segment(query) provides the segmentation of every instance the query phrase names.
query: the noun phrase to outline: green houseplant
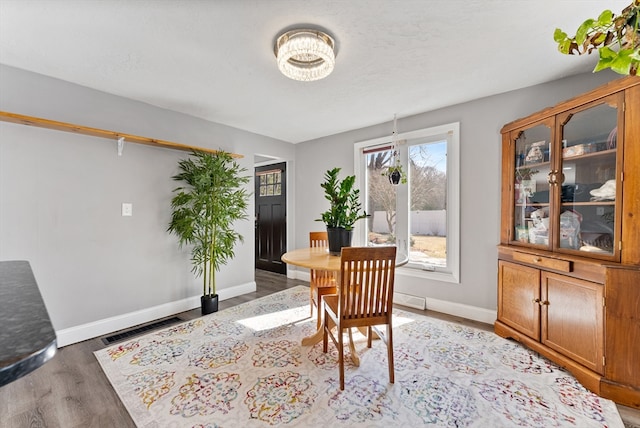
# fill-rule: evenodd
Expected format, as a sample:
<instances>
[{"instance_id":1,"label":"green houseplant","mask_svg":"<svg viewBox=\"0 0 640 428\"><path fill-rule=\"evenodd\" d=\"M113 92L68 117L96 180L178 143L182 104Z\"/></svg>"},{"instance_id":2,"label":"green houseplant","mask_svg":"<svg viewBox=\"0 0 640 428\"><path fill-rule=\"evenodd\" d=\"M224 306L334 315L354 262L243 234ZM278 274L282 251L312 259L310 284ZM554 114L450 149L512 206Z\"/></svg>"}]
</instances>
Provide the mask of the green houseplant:
<instances>
[{"instance_id":1,"label":"green houseplant","mask_svg":"<svg viewBox=\"0 0 640 428\"><path fill-rule=\"evenodd\" d=\"M394 150L393 154L392 163L390 166L388 166L382 174L383 176L387 176L391 184L396 185L400 183L405 184L407 183L407 177L399 157L398 152Z\"/></svg>"},{"instance_id":2,"label":"green houseplant","mask_svg":"<svg viewBox=\"0 0 640 428\"><path fill-rule=\"evenodd\" d=\"M570 37L559 28L555 29L554 38L560 52L566 54L589 54L595 50L599 51L599 60L593 71L596 72L610 67L614 72L625 75L637 75L640 59L640 0L632 0L631 4L622 11L619 16L615 16L610 10L603 11L597 19L586 19L577 30L575 36Z\"/></svg>"},{"instance_id":3,"label":"green houseplant","mask_svg":"<svg viewBox=\"0 0 640 428\"><path fill-rule=\"evenodd\" d=\"M342 247L351 245L351 240L353 231L353 227L356 221L368 217L366 213L363 209L359 198L360 194L360 190L355 188L355 175L348 176L341 180L338 178L341 168L334 168L325 172L325 180L321 185L325 193L325 197L330 203L329 209L321 214L321 218L316 221L323 221L327 228L330 254L339 255Z\"/></svg>"},{"instance_id":4,"label":"green houseplant","mask_svg":"<svg viewBox=\"0 0 640 428\"><path fill-rule=\"evenodd\" d=\"M233 229L233 222L247 218L246 212L249 194L243 185L249 181L249 177L241 175L247 170L238 165L229 153L222 151L214 153L193 151L189 158L180 160L178 165L180 172L172 177L174 181L181 181L183 185L174 189L174 196L171 201L172 215L168 230L178 236L180 246L191 245L192 272L203 278L202 315L218 310L218 296L216 292L216 272L230 259L234 257L234 247L237 241L243 242L243 236Z\"/></svg>"}]
</instances>

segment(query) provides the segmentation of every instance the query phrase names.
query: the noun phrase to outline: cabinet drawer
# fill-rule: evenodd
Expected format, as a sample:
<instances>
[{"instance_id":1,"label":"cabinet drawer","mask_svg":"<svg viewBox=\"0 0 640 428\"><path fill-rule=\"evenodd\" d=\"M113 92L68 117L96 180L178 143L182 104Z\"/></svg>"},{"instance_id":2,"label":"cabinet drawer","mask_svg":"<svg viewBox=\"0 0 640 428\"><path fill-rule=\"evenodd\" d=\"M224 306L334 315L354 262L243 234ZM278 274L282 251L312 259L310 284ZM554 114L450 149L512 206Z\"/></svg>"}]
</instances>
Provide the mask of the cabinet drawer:
<instances>
[{"instance_id":1,"label":"cabinet drawer","mask_svg":"<svg viewBox=\"0 0 640 428\"><path fill-rule=\"evenodd\" d=\"M513 259L516 261L530 264L542 267L559 271L567 272L571 272L571 262L566 260L561 260L537 255L533 254L523 253L515 251L513 254Z\"/></svg>"}]
</instances>

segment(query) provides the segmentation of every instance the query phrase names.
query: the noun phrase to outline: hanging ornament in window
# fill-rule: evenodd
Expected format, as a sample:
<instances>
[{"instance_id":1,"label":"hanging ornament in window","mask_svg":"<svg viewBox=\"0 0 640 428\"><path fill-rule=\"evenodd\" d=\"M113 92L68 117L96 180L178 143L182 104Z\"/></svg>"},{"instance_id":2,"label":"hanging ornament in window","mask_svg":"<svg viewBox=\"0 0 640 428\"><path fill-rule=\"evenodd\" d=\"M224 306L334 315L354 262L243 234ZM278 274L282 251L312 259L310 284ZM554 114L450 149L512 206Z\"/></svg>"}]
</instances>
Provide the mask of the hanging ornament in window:
<instances>
[{"instance_id":1,"label":"hanging ornament in window","mask_svg":"<svg viewBox=\"0 0 640 428\"><path fill-rule=\"evenodd\" d=\"M390 164L382 174L383 176L387 176L391 184L396 185L400 183L405 184L407 183L407 178L401 162L397 139L397 119L395 114L394 117L392 137L392 157L390 161Z\"/></svg>"}]
</instances>

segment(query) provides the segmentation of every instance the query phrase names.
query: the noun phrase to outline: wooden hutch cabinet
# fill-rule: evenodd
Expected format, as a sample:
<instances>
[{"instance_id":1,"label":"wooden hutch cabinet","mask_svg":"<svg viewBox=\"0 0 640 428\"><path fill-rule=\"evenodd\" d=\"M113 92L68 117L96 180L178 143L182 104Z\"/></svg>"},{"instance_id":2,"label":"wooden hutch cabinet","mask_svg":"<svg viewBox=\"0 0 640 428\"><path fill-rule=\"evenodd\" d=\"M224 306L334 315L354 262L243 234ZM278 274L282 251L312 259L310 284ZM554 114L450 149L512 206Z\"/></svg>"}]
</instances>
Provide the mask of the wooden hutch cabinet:
<instances>
[{"instance_id":1,"label":"wooden hutch cabinet","mask_svg":"<svg viewBox=\"0 0 640 428\"><path fill-rule=\"evenodd\" d=\"M498 309L495 331L498 335L515 339L572 372L585 387L602 396L631 407L640 408L640 77L627 77L609 83L585 94L505 125L502 130L502 188L500 244L498 248Z\"/></svg>"}]
</instances>

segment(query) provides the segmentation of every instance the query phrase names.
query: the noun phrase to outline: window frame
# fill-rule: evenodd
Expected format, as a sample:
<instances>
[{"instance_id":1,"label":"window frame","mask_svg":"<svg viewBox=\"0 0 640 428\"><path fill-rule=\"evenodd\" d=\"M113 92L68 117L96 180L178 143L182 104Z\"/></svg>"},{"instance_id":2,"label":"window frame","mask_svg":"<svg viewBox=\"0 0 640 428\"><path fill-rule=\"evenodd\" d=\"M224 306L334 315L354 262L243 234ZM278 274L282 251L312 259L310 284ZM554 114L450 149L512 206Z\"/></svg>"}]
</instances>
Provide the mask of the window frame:
<instances>
[{"instance_id":1,"label":"window frame","mask_svg":"<svg viewBox=\"0 0 640 428\"><path fill-rule=\"evenodd\" d=\"M447 198L446 202L447 212L447 268L440 268L420 263L408 263L397 270L399 274L409 276L460 284L460 127L459 121L397 134L396 142L408 141L398 145L402 165L408 165L408 150L411 140L420 139L432 139L442 141L436 137L443 137L447 142ZM396 210L396 234L399 241L404 241L403 246L398 245L399 260L408 257L408 252L410 207L409 202L411 177L409 174L407 184L399 184L396 188L398 192L398 204L405 202L406 212L402 210ZM391 135L354 143L354 173L363 198L367 198L366 167L366 156L362 151L393 143ZM366 222L357 222L354 228L354 241L360 245L368 244Z\"/></svg>"}]
</instances>

